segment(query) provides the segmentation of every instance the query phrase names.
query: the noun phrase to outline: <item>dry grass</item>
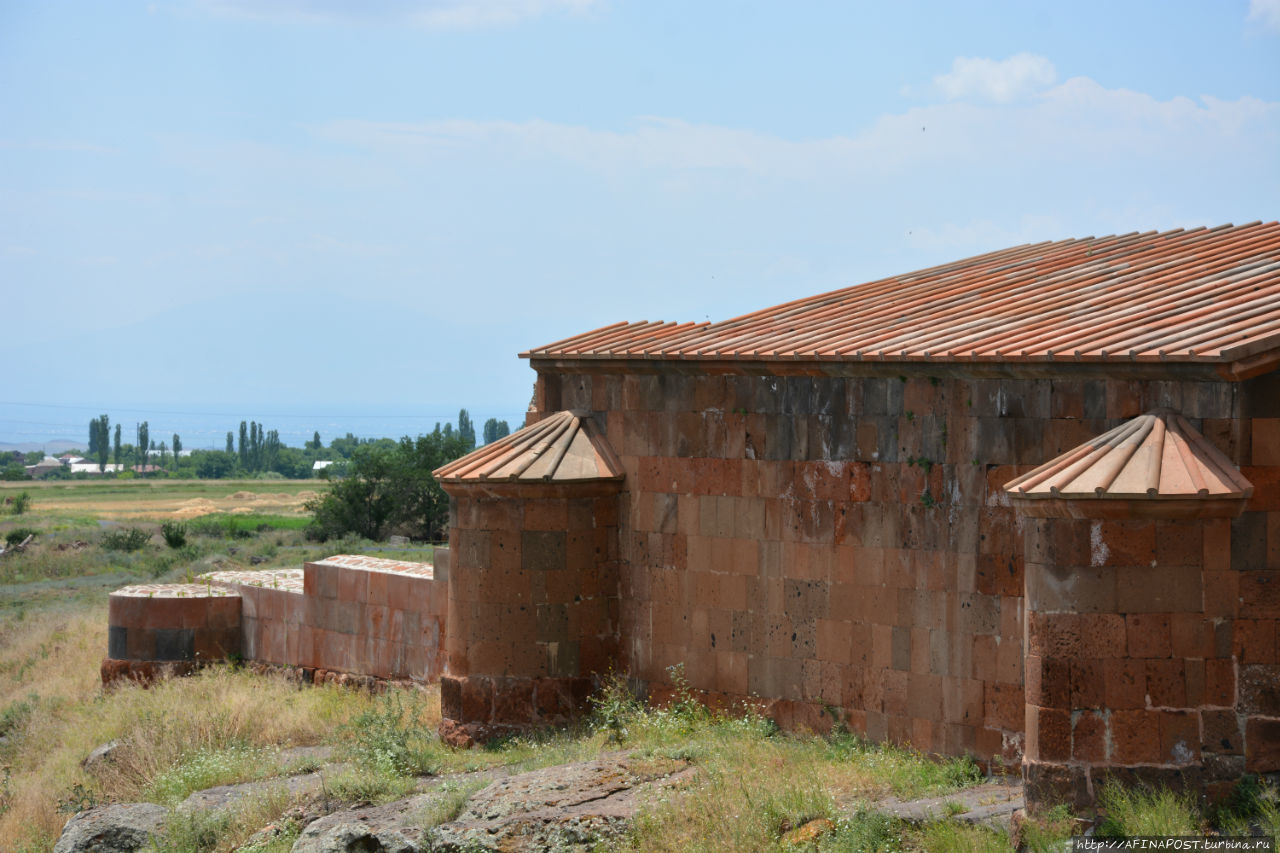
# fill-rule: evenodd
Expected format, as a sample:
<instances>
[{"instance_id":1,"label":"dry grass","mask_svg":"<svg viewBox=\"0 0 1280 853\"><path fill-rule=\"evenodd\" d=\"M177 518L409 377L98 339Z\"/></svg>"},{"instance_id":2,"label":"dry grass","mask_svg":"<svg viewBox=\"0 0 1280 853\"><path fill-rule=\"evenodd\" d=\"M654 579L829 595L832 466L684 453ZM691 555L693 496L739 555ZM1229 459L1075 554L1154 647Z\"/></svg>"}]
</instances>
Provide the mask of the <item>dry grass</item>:
<instances>
[{"instance_id":1,"label":"dry grass","mask_svg":"<svg viewBox=\"0 0 1280 853\"><path fill-rule=\"evenodd\" d=\"M106 647L106 609L99 605L64 614L53 613L0 629L0 712L21 705L34 706L15 726L2 756L8 777L0 797L0 850L49 850L74 809L95 802L138 800L156 792L157 782L170 781L166 790L172 798L184 793L173 777L206 756L320 743L353 717L372 708L373 698L334 687L302 688L286 680L221 669L209 670L199 676L165 682L147 690L132 685L103 693L98 680L98 668ZM113 761L91 776L79 764L94 747L112 740L121 742ZM269 760L235 766L212 784L260 777L275 769ZM214 777L192 774L190 785L202 785Z\"/></svg>"}]
</instances>

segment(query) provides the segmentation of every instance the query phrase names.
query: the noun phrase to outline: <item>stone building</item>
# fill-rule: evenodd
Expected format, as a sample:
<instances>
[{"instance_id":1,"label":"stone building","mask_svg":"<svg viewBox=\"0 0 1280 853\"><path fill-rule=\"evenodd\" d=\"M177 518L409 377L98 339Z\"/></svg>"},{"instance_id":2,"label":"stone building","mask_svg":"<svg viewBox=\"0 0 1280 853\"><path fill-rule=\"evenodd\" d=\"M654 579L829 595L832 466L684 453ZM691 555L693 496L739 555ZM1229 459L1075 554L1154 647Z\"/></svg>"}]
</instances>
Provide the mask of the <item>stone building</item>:
<instances>
[{"instance_id":1,"label":"stone building","mask_svg":"<svg viewBox=\"0 0 1280 853\"><path fill-rule=\"evenodd\" d=\"M459 739L571 716L601 673L623 670L660 699L673 689L673 666L709 703L759 702L785 726L822 730L837 721L866 736L1024 769L1032 803L1062 798L1088 804L1106 774L1193 786L1221 796L1242 773L1280 771L1280 223L1060 241L1018 247L797 301L718 323L620 323L522 353L538 375L527 427L436 472L453 501L443 692L446 733Z\"/></svg>"}]
</instances>

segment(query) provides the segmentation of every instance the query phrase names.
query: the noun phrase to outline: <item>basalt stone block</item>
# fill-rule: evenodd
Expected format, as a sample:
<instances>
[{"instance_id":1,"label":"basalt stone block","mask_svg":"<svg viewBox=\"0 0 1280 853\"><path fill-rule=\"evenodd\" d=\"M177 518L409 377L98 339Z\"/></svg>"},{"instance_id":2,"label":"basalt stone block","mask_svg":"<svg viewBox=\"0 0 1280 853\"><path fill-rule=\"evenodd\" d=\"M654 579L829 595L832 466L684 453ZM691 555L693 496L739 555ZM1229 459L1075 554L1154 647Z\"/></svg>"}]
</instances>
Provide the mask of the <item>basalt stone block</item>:
<instances>
[{"instance_id":1,"label":"basalt stone block","mask_svg":"<svg viewBox=\"0 0 1280 853\"><path fill-rule=\"evenodd\" d=\"M1246 771L1253 773L1267 773L1280 771L1280 720L1254 717L1247 720L1245 737L1246 749Z\"/></svg>"},{"instance_id":2,"label":"basalt stone block","mask_svg":"<svg viewBox=\"0 0 1280 853\"><path fill-rule=\"evenodd\" d=\"M154 630L155 642L155 651L154 660L163 661L185 661L194 659L195 644L194 639L194 631L190 629L162 629Z\"/></svg>"},{"instance_id":3,"label":"basalt stone block","mask_svg":"<svg viewBox=\"0 0 1280 853\"><path fill-rule=\"evenodd\" d=\"M1023 769L1027 809L1033 813L1046 811L1056 805L1065 803L1074 808L1083 808L1092 803L1087 769L1077 766L1067 766L1055 763L1025 762Z\"/></svg>"},{"instance_id":4,"label":"basalt stone block","mask_svg":"<svg viewBox=\"0 0 1280 853\"><path fill-rule=\"evenodd\" d=\"M127 628L117 625L108 625L108 657L117 660L124 660L128 658L127 633Z\"/></svg>"},{"instance_id":5,"label":"basalt stone block","mask_svg":"<svg viewBox=\"0 0 1280 853\"><path fill-rule=\"evenodd\" d=\"M1111 766L1102 771L1097 769L1093 771L1095 793L1108 784L1119 784L1129 788L1137 788L1151 790L1162 788L1180 792L1203 790L1205 774L1201 765L1196 764L1179 767L1159 766Z\"/></svg>"},{"instance_id":6,"label":"basalt stone block","mask_svg":"<svg viewBox=\"0 0 1280 853\"><path fill-rule=\"evenodd\" d=\"M1231 568L1236 571L1263 570L1266 565L1267 512L1245 512L1231 522Z\"/></svg>"},{"instance_id":7,"label":"basalt stone block","mask_svg":"<svg viewBox=\"0 0 1280 853\"><path fill-rule=\"evenodd\" d=\"M460 568L483 568L489 566L490 535L487 531L477 530L459 529L453 539L453 544L451 548L455 552Z\"/></svg>"}]
</instances>

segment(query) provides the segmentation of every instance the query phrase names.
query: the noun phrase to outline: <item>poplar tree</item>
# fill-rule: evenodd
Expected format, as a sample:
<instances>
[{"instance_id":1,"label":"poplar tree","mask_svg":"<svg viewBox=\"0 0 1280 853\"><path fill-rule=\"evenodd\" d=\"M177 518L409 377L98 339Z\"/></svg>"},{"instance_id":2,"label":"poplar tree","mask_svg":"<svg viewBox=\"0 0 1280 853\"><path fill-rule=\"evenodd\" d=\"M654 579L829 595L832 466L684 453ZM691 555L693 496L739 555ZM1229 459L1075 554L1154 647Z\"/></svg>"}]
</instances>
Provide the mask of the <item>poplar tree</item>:
<instances>
[{"instance_id":1,"label":"poplar tree","mask_svg":"<svg viewBox=\"0 0 1280 853\"><path fill-rule=\"evenodd\" d=\"M483 429L483 436L485 444L489 444L510 434L510 428L508 423L505 419L500 421L494 418L489 418L485 423Z\"/></svg>"},{"instance_id":2,"label":"poplar tree","mask_svg":"<svg viewBox=\"0 0 1280 853\"><path fill-rule=\"evenodd\" d=\"M141 461L137 463L145 468L148 463L150 443L149 434L149 425L146 420L137 425L137 445L138 451L141 455Z\"/></svg>"},{"instance_id":3,"label":"poplar tree","mask_svg":"<svg viewBox=\"0 0 1280 853\"><path fill-rule=\"evenodd\" d=\"M467 410L464 408L460 410L458 418L458 436L466 450L474 449L476 442L476 433L471 419Z\"/></svg>"},{"instance_id":4,"label":"poplar tree","mask_svg":"<svg viewBox=\"0 0 1280 853\"><path fill-rule=\"evenodd\" d=\"M99 465L100 473L104 471L111 448L109 419L106 414L102 414L96 421L95 435L96 455Z\"/></svg>"}]
</instances>

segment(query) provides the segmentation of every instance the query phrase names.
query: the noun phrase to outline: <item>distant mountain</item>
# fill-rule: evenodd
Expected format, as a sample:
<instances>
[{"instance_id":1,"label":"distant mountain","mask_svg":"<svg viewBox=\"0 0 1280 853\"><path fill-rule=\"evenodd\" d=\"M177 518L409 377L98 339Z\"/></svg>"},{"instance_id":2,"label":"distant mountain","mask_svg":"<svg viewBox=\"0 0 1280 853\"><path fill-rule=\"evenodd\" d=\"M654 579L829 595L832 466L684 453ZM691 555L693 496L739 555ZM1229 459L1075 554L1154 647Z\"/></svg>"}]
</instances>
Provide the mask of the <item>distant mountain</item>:
<instances>
[{"instance_id":1,"label":"distant mountain","mask_svg":"<svg viewBox=\"0 0 1280 853\"><path fill-rule=\"evenodd\" d=\"M535 377L525 361L517 358L518 350L556 337L549 332L522 329L520 318L505 322L521 329L515 334L490 317L491 308L479 294L473 315L443 317L433 313L430 291L400 303L370 300L355 287L342 299L320 293L315 300L264 291L250 300L213 300L163 311L128 325L84 332L41 344L38 369L9 371L4 378L5 400L45 402L165 399L171 406L216 399L256 403L342 400L350 404L387 405L398 401L465 400L472 411L517 400L522 407ZM0 343L0 364L29 364L30 351Z\"/></svg>"},{"instance_id":2,"label":"distant mountain","mask_svg":"<svg viewBox=\"0 0 1280 853\"><path fill-rule=\"evenodd\" d=\"M0 452L19 452L26 453L34 451L43 450L49 455L56 456L73 449L83 449L84 443L63 439L44 442L22 442L18 443L0 442Z\"/></svg>"}]
</instances>

